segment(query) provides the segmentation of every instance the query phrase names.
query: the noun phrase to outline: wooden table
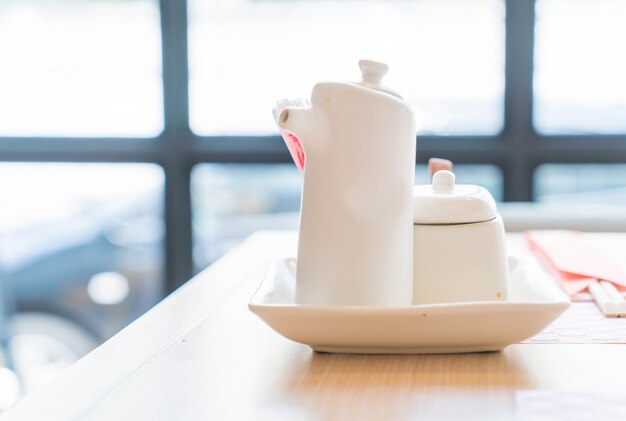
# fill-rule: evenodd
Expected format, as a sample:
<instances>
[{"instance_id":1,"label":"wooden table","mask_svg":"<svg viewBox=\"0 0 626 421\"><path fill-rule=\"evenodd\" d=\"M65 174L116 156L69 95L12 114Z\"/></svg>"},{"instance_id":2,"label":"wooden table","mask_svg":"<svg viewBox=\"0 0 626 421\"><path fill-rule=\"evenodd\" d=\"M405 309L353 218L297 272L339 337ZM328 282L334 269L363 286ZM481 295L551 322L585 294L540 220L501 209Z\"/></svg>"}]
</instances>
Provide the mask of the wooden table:
<instances>
[{"instance_id":1,"label":"wooden table","mask_svg":"<svg viewBox=\"0 0 626 421\"><path fill-rule=\"evenodd\" d=\"M270 259L295 255L296 236L291 232L267 232L254 235L238 248L201 273L117 335L81 360L52 382L29 395L6 415L9 420L127 420L319 419L323 420L344 419L515 419L515 392L524 389L540 389L589 392L614 391L626 392L626 347L615 345L518 344L496 353L447 355L371 356L316 354L306 346L291 342L275 333L247 309L247 302L257 286ZM626 254L626 234L594 234L590 239L616 258ZM525 246L520 235L509 235L509 248L523 254Z\"/></svg>"}]
</instances>

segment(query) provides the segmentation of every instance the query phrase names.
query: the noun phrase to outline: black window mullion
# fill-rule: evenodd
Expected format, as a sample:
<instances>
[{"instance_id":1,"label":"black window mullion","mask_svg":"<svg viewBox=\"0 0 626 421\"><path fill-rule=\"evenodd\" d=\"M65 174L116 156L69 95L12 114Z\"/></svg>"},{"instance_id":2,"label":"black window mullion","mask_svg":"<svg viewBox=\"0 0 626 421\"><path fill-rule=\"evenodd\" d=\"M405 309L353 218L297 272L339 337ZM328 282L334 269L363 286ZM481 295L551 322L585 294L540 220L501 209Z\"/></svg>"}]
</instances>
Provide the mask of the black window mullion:
<instances>
[{"instance_id":1,"label":"black window mullion","mask_svg":"<svg viewBox=\"0 0 626 421\"><path fill-rule=\"evenodd\" d=\"M187 5L185 0L160 0L162 56L164 123L164 140L173 140L169 134L174 134L178 137L188 137L190 131L188 123L189 118L188 91L188 51L187 18Z\"/></svg>"},{"instance_id":2,"label":"black window mullion","mask_svg":"<svg viewBox=\"0 0 626 421\"><path fill-rule=\"evenodd\" d=\"M158 142L163 154L163 164L165 172L165 216L166 236L165 240L166 288L169 293L191 277L193 273L192 250L192 236L190 182L190 149L194 140L189 127L188 74L187 3L183 0L160 0L163 82L164 131Z\"/></svg>"},{"instance_id":3,"label":"black window mullion","mask_svg":"<svg viewBox=\"0 0 626 421\"><path fill-rule=\"evenodd\" d=\"M533 105L533 75L535 8L535 0L506 0L506 11L505 72L504 119L504 135L507 146L508 164L504 169L504 200L509 201L530 201L533 197L533 164L531 158L530 150L534 145L534 133L532 121Z\"/></svg>"}]
</instances>

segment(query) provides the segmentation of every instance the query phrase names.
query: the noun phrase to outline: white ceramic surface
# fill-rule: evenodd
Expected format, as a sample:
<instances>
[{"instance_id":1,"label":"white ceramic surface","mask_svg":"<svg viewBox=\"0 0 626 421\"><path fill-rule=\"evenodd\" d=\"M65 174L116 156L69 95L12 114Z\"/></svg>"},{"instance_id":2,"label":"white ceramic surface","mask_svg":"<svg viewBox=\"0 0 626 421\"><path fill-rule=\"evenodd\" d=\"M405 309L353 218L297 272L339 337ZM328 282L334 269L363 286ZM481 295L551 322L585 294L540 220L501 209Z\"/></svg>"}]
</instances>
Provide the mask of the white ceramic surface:
<instances>
[{"instance_id":1,"label":"white ceramic surface","mask_svg":"<svg viewBox=\"0 0 626 421\"><path fill-rule=\"evenodd\" d=\"M421 224L457 224L479 222L490 220L497 216L497 204L487 189L478 185L456 184L455 174L448 170L439 170L433 174L432 184L422 184L414 186L414 223Z\"/></svg>"},{"instance_id":2,"label":"white ceramic surface","mask_svg":"<svg viewBox=\"0 0 626 421\"><path fill-rule=\"evenodd\" d=\"M498 216L492 220L484 222L448 225L414 225L414 279L413 304L432 304L448 302L477 301L505 301L508 296L508 274L505 235L502 219Z\"/></svg>"},{"instance_id":3,"label":"white ceramic surface","mask_svg":"<svg viewBox=\"0 0 626 421\"><path fill-rule=\"evenodd\" d=\"M278 333L294 341L309 345L319 352L353 353L451 353L501 350L508 345L525 340L540 332L568 308L569 300L553 283L533 261L520 262L517 258L509 258L510 274L510 295L508 301L492 302L471 302L393 307L327 306L298 305L294 303L295 285L295 259L281 260L271 264L261 284L250 301L249 308Z\"/></svg>"},{"instance_id":4,"label":"white ceramic surface","mask_svg":"<svg viewBox=\"0 0 626 421\"><path fill-rule=\"evenodd\" d=\"M414 241L413 304L429 304L471 301L505 301L508 296L508 268L504 226L491 194L483 187L471 185L455 185L455 177L451 171L439 171L434 175L432 185L414 186L414 218L413 235Z\"/></svg>"},{"instance_id":5,"label":"white ceramic surface","mask_svg":"<svg viewBox=\"0 0 626 421\"><path fill-rule=\"evenodd\" d=\"M296 302L303 304L328 305L361 305L374 306L407 305L412 303L413 243L412 239L414 166L416 142L414 117L410 106L390 91L379 84L386 70L386 64L361 60L362 81L358 83L338 82L317 83L312 90L311 107L286 107L277 115L280 128L297 136L304 150L305 159L298 252Z\"/></svg>"}]
</instances>

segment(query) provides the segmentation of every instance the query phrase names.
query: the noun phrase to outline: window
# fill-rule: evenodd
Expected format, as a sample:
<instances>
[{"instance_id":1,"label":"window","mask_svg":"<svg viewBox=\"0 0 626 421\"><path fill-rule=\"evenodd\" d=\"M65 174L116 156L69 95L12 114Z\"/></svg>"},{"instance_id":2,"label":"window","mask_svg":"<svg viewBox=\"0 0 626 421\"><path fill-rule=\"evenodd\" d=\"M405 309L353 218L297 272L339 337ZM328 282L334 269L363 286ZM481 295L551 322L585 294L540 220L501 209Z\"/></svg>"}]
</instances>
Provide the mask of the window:
<instances>
[{"instance_id":1,"label":"window","mask_svg":"<svg viewBox=\"0 0 626 421\"><path fill-rule=\"evenodd\" d=\"M14 301L19 312L12 320L11 329L15 339L11 344L14 365L20 374L26 391L32 390L98 344L107 339L159 301L164 293L163 277L163 170L153 164L29 163L0 163L0 196L2 200L0 211L0 310L4 312L7 305Z\"/></svg>"},{"instance_id":2,"label":"window","mask_svg":"<svg viewBox=\"0 0 626 421\"><path fill-rule=\"evenodd\" d=\"M123 215L127 203L144 202L146 212L119 225L114 213L101 232L117 261L79 275L84 286L98 273L122 273L132 292L132 270L118 262L142 263L160 292L160 281L171 291L255 228L295 227L300 178L269 114L275 100L285 96L308 96L313 83L322 79L354 79L358 73L355 61L363 56L388 60L392 66L386 84L403 92L416 111L419 129L418 171L432 155L454 160L462 183L481 182L503 201L529 201L571 191L547 165L626 163L624 64L620 48L626 39L625 10L620 1L544 0L400 0L291 1L271 0L204 1L198 0L59 0L54 2L7 0L0 4L0 159L5 163L3 211L27 218L24 207L45 218L50 196L65 197L62 186L99 179L73 198L78 213L101 211L92 193L100 188L105 195L143 180L132 195L111 199ZM145 245L117 246L116 240L135 230L150 237L146 260L134 258ZM615 187L614 182L600 176L591 188ZM46 176L54 162L70 175ZM121 284L115 275L98 279ZM40 178L31 185L23 174ZM349 31L341 21L350 20Z\"/></svg>"},{"instance_id":3,"label":"window","mask_svg":"<svg viewBox=\"0 0 626 421\"><path fill-rule=\"evenodd\" d=\"M298 214L302 184L302 176L293 164L199 164L192 171L192 188L194 247L194 263L196 268L201 269L241 242L246 237L259 229L297 229L299 222Z\"/></svg>"},{"instance_id":4,"label":"window","mask_svg":"<svg viewBox=\"0 0 626 421\"><path fill-rule=\"evenodd\" d=\"M537 40L535 56L535 125L541 133L604 134L626 133L626 57L623 53L626 42L626 30L624 24L626 17L626 3L618 0L602 0L590 2L583 0L538 0L537 5Z\"/></svg>"},{"instance_id":5,"label":"window","mask_svg":"<svg viewBox=\"0 0 626 421\"><path fill-rule=\"evenodd\" d=\"M535 171L535 181L538 201L575 204L590 204L609 205L613 204L626 205L626 164L543 164Z\"/></svg>"},{"instance_id":6,"label":"window","mask_svg":"<svg viewBox=\"0 0 626 421\"><path fill-rule=\"evenodd\" d=\"M0 69L0 136L60 136L83 137L100 136L150 137L159 134L163 127L159 17L157 1L151 0L115 1L64 1L44 2L32 0L8 1L0 3L0 55L2 62Z\"/></svg>"},{"instance_id":7,"label":"window","mask_svg":"<svg viewBox=\"0 0 626 421\"><path fill-rule=\"evenodd\" d=\"M190 71L190 124L195 133L210 136L276 134L276 128L270 112L275 101L285 97L309 97L312 86L319 80L354 80L360 74L356 65L358 59L375 57L390 64L391 70L385 78L385 84L401 92L406 100L415 108L419 134L495 134L502 129L504 81L504 8L501 0L474 0L368 1L352 0L336 2L322 1L247 1L223 2L191 0L189 17Z\"/></svg>"}]
</instances>

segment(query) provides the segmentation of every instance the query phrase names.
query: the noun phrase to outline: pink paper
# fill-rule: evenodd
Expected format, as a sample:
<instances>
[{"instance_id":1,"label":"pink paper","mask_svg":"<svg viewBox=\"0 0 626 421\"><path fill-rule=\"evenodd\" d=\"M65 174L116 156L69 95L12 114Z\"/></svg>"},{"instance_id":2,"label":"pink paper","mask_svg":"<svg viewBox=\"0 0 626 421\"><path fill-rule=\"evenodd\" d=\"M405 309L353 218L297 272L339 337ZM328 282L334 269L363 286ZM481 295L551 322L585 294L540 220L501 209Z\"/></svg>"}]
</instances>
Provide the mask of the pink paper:
<instances>
[{"instance_id":1,"label":"pink paper","mask_svg":"<svg viewBox=\"0 0 626 421\"><path fill-rule=\"evenodd\" d=\"M626 289L626 274L615 264L609 261L590 245L579 232L571 231L528 231L526 235L530 248L534 251L538 258L559 281L561 286L569 295L573 295L586 289L592 280L606 280L612 282L620 289Z\"/></svg>"}]
</instances>

